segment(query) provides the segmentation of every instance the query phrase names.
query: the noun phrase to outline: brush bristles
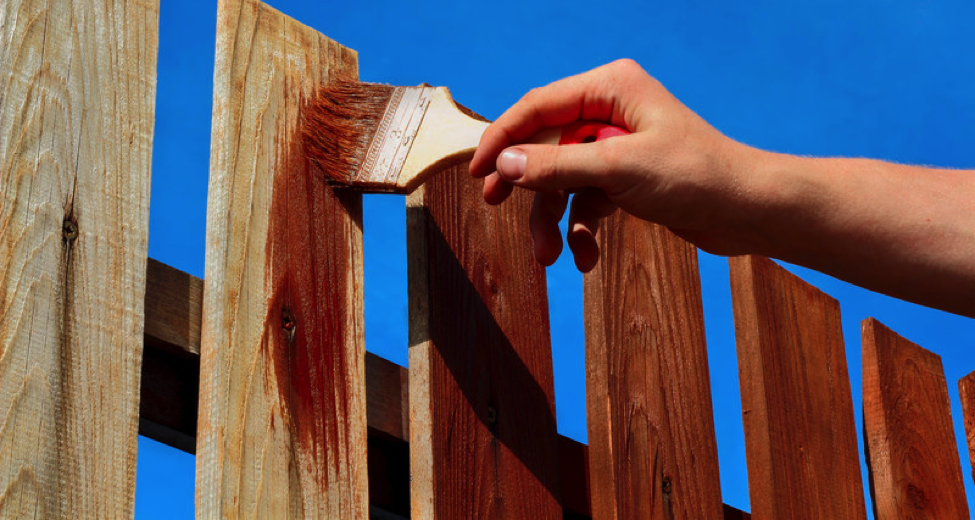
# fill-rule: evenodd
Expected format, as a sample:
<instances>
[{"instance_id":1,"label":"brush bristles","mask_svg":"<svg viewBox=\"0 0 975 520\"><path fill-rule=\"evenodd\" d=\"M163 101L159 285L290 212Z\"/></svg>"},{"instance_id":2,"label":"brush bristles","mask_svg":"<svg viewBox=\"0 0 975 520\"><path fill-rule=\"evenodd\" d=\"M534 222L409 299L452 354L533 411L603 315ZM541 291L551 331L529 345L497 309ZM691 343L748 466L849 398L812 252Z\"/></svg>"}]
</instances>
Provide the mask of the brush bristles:
<instances>
[{"instance_id":1,"label":"brush bristles","mask_svg":"<svg viewBox=\"0 0 975 520\"><path fill-rule=\"evenodd\" d=\"M352 183L361 164L396 87L387 85L349 81L342 81L321 88L313 99L304 107L302 122L302 140L306 157L319 167L328 180L348 185Z\"/></svg>"}]
</instances>

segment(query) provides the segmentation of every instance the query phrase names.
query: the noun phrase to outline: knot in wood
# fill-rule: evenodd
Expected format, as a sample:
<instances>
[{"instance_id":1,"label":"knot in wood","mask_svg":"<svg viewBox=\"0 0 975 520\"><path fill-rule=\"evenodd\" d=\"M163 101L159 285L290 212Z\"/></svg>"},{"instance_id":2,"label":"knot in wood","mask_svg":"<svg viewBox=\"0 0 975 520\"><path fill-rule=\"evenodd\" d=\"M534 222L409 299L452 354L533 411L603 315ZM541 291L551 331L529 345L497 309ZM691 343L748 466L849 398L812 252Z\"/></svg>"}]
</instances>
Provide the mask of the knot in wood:
<instances>
[{"instance_id":1,"label":"knot in wood","mask_svg":"<svg viewBox=\"0 0 975 520\"><path fill-rule=\"evenodd\" d=\"M928 509L929 504L924 490L913 484L908 484L906 491L906 495L907 501L914 510L919 511L923 511Z\"/></svg>"},{"instance_id":2,"label":"knot in wood","mask_svg":"<svg viewBox=\"0 0 975 520\"><path fill-rule=\"evenodd\" d=\"M293 332L296 326L296 319L293 313L288 309L282 309L282 328L289 333Z\"/></svg>"},{"instance_id":3,"label":"knot in wood","mask_svg":"<svg viewBox=\"0 0 975 520\"><path fill-rule=\"evenodd\" d=\"M670 479L666 477L664 477L662 485L662 489L664 493L669 495L672 491L672 484Z\"/></svg>"},{"instance_id":4,"label":"knot in wood","mask_svg":"<svg viewBox=\"0 0 975 520\"><path fill-rule=\"evenodd\" d=\"M78 236L78 228L77 224L73 221L69 219L64 219L62 227L62 235L65 240L71 241L75 240Z\"/></svg>"},{"instance_id":5,"label":"knot in wood","mask_svg":"<svg viewBox=\"0 0 975 520\"><path fill-rule=\"evenodd\" d=\"M497 421L497 413L494 407L489 406L487 409L487 421L490 425L494 425Z\"/></svg>"}]
</instances>

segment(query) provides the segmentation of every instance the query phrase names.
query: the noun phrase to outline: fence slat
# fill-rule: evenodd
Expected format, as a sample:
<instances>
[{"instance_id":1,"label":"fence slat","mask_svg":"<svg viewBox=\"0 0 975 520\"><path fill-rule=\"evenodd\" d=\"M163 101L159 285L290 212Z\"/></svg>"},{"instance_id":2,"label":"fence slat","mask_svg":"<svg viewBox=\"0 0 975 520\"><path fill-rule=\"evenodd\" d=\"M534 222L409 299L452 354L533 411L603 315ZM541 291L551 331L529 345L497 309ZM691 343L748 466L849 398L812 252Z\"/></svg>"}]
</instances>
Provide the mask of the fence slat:
<instances>
[{"instance_id":1,"label":"fence slat","mask_svg":"<svg viewBox=\"0 0 975 520\"><path fill-rule=\"evenodd\" d=\"M103 518L133 515L137 439L139 378L142 353L143 312L158 31L158 1L89 2L60 0L8 0L0 3L0 518Z\"/></svg>"},{"instance_id":2,"label":"fence slat","mask_svg":"<svg viewBox=\"0 0 975 520\"><path fill-rule=\"evenodd\" d=\"M305 161L296 132L301 104L320 86L337 77L356 77L356 54L256 0L223 0L219 1L207 230L207 256L201 348L201 388L197 475L197 513L200 517L283 518L364 518L368 509L361 252L361 196L348 191L333 191Z\"/></svg>"},{"instance_id":3,"label":"fence slat","mask_svg":"<svg viewBox=\"0 0 975 520\"><path fill-rule=\"evenodd\" d=\"M959 391L963 414L964 426L966 434L966 439L969 450L969 461L972 472L973 479L975 479L975 372L971 372L959 381Z\"/></svg>"},{"instance_id":4,"label":"fence slat","mask_svg":"<svg viewBox=\"0 0 975 520\"><path fill-rule=\"evenodd\" d=\"M940 357L899 336L874 319L863 320L863 367L864 435L875 512L878 519L911 518L941 518L964 519L970 518L953 430L947 386Z\"/></svg>"},{"instance_id":5,"label":"fence slat","mask_svg":"<svg viewBox=\"0 0 975 520\"><path fill-rule=\"evenodd\" d=\"M427 519L543 519L560 518L553 380L544 270L532 258L527 222L531 196L516 192L506 204L494 208L483 204L479 182L471 180L465 164L443 172L408 198L408 248L410 304L410 372L412 517Z\"/></svg>"},{"instance_id":6,"label":"fence slat","mask_svg":"<svg viewBox=\"0 0 975 520\"><path fill-rule=\"evenodd\" d=\"M602 257L594 270L585 277L587 393L593 513L595 519L662 518L717 519L723 516L704 330L701 290L695 248L663 228L617 211L600 229L599 241Z\"/></svg>"},{"instance_id":7,"label":"fence slat","mask_svg":"<svg viewBox=\"0 0 975 520\"><path fill-rule=\"evenodd\" d=\"M842 334L839 303L766 258L749 256L729 259L735 321L752 515L757 519L774 518L866 518L851 392Z\"/></svg>"}]
</instances>

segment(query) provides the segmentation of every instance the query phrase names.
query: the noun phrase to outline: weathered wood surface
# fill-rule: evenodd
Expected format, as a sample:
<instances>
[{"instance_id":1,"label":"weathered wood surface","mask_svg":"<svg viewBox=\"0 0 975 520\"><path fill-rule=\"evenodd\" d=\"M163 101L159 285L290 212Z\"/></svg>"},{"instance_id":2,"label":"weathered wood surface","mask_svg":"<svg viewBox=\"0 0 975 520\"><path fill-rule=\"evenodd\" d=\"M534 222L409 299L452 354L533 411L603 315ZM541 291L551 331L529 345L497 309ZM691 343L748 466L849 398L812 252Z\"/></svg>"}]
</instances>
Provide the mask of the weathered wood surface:
<instances>
[{"instance_id":1,"label":"weathered wood surface","mask_svg":"<svg viewBox=\"0 0 975 520\"><path fill-rule=\"evenodd\" d=\"M738 353L745 439L752 513L758 519L799 518L866 518L852 400L841 327L839 303L763 256L748 256L729 259Z\"/></svg>"},{"instance_id":2,"label":"weathered wood surface","mask_svg":"<svg viewBox=\"0 0 975 520\"><path fill-rule=\"evenodd\" d=\"M975 372L971 372L959 381L959 392L963 413L963 418L967 444L969 449L969 461L973 479L975 481Z\"/></svg>"},{"instance_id":3,"label":"weathered wood surface","mask_svg":"<svg viewBox=\"0 0 975 520\"><path fill-rule=\"evenodd\" d=\"M723 516L704 330L704 322L696 249L665 229L618 211L601 226L598 238L601 256L596 268L585 277L587 395L593 515L596 519L662 518L717 519Z\"/></svg>"},{"instance_id":4,"label":"weathered wood surface","mask_svg":"<svg viewBox=\"0 0 975 520\"><path fill-rule=\"evenodd\" d=\"M283 518L364 518L368 509L361 252L361 195L333 191L305 159L298 137L301 105L330 80L357 76L356 54L256 0L223 0L219 1L207 225L207 257L201 349L201 388L197 475L197 514L202 517Z\"/></svg>"},{"instance_id":5,"label":"weathered wood surface","mask_svg":"<svg viewBox=\"0 0 975 520\"><path fill-rule=\"evenodd\" d=\"M875 514L878 519L968 519L969 515L959 458L953 430L947 385L940 357L899 336L877 321L870 318L863 321L863 389L864 435Z\"/></svg>"},{"instance_id":6,"label":"weathered wood surface","mask_svg":"<svg viewBox=\"0 0 975 520\"><path fill-rule=\"evenodd\" d=\"M527 225L531 194L517 191L507 203L492 208L483 202L479 183L470 178L466 164L449 169L433 178L408 198L407 228L410 317L410 434L413 517L428 519L540 519L561 518L552 366L544 269L533 260Z\"/></svg>"},{"instance_id":7,"label":"weathered wood surface","mask_svg":"<svg viewBox=\"0 0 975 520\"><path fill-rule=\"evenodd\" d=\"M0 518L90 518L125 517L133 513L137 439L139 377L142 352L143 313L158 30L158 1L8 0L0 3Z\"/></svg>"}]
</instances>

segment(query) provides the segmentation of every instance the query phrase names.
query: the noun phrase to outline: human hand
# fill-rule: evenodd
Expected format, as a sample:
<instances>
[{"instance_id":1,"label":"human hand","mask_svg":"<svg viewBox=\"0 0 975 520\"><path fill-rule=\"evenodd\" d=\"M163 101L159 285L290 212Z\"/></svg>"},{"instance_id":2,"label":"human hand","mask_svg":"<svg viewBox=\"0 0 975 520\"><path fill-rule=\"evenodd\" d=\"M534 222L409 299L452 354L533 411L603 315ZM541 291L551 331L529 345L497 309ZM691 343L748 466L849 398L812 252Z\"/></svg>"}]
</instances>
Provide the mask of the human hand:
<instances>
[{"instance_id":1,"label":"human hand","mask_svg":"<svg viewBox=\"0 0 975 520\"><path fill-rule=\"evenodd\" d=\"M580 271L587 272L595 266L599 253L595 237L599 220L619 208L643 219L659 223L705 250L719 254L747 253L748 232L761 191L755 188L755 177L746 175L750 159L759 152L727 138L674 98L665 88L632 60L621 60L529 92L486 130L469 168L473 177L485 177L484 198L490 204L501 204L516 186L536 191L530 222L537 261L550 266L562 252L562 242L558 224L567 206L569 193L575 193L569 220L568 243ZM524 144L544 128L562 126L578 120L602 121L628 130L632 133L592 143L563 146Z\"/></svg>"}]
</instances>

